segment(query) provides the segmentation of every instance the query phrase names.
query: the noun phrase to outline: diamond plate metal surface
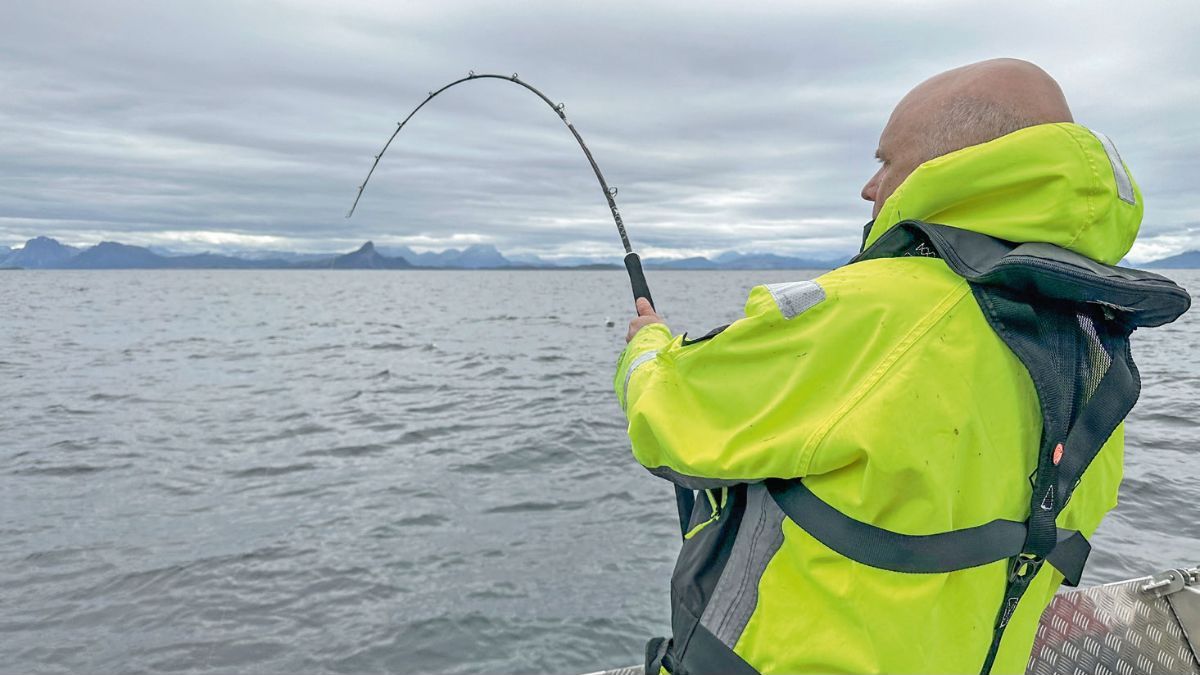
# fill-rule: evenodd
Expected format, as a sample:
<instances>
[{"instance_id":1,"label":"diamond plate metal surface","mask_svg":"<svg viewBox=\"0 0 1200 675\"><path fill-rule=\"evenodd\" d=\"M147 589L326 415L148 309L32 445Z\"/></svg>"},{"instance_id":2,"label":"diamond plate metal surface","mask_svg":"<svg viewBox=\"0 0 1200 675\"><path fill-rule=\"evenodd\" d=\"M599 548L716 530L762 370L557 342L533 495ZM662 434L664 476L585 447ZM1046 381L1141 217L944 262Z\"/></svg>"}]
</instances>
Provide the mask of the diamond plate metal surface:
<instances>
[{"instance_id":1,"label":"diamond plate metal surface","mask_svg":"<svg viewBox=\"0 0 1200 675\"><path fill-rule=\"evenodd\" d=\"M1167 599L1139 591L1151 578L1144 578L1119 583L1059 593L1043 613L1026 673L1038 675L1200 675L1200 666Z\"/></svg>"}]
</instances>

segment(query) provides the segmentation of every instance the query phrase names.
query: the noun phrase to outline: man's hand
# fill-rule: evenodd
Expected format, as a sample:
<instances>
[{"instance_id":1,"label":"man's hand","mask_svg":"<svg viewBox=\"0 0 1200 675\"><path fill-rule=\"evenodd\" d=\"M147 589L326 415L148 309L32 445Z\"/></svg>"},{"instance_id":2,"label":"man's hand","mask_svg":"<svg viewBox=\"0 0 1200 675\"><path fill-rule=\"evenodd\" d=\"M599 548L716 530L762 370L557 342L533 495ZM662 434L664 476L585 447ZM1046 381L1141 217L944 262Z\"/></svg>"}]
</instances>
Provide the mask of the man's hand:
<instances>
[{"instance_id":1,"label":"man's hand","mask_svg":"<svg viewBox=\"0 0 1200 675\"><path fill-rule=\"evenodd\" d=\"M648 300L644 298L637 298L635 304L638 316L630 321L626 339L627 343L630 342L639 330L648 325L658 323L663 323L662 319L656 313Z\"/></svg>"}]
</instances>

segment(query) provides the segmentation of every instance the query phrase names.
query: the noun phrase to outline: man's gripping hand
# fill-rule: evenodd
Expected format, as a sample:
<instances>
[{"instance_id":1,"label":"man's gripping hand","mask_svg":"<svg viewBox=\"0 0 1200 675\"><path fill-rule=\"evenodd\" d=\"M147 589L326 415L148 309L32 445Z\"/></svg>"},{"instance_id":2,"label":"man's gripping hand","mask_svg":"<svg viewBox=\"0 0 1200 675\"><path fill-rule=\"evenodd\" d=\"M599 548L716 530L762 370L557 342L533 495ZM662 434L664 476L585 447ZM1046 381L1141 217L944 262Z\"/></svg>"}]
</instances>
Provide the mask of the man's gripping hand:
<instances>
[{"instance_id":1,"label":"man's gripping hand","mask_svg":"<svg viewBox=\"0 0 1200 675\"><path fill-rule=\"evenodd\" d=\"M647 325L658 323L664 323L646 298L637 298L635 304L638 316L630 321L626 339L627 343L633 339L637 332Z\"/></svg>"}]
</instances>

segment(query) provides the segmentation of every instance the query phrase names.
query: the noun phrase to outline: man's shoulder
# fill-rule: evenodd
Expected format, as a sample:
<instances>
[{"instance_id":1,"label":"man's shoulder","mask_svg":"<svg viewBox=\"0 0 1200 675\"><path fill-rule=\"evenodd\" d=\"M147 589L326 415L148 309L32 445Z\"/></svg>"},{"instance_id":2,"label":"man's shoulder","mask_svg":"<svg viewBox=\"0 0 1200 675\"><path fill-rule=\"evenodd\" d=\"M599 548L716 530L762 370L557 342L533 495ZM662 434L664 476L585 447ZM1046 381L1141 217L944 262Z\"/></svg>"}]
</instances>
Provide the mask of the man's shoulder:
<instances>
[{"instance_id":1,"label":"man's shoulder","mask_svg":"<svg viewBox=\"0 0 1200 675\"><path fill-rule=\"evenodd\" d=\"M809 280L768 284L756 288L748 302L747 313L752 314L770 307L778 309L786 320L818 306L836 322L858 322L910 315L920 315L942 303L947 296L962 292L967 283L952 271L940 259L915 257L871 260L845 265Z\"/></svg>"},{"instance_id":2,"label":"man's shoulder","mask_svg":"<svg viewBox=\"0 0 1200 675\"><path fill-rule=\"evenodd\" d=\"M734 323L722 335L727 343L744 337L768 341L771 349L784 353L796 352L838 367L849 374L848 365L863 378L899 353L927 340L933 328L950 324L974 331L976 321L984 321L966 283L940 260L928 258L901 258L865 261L848 265L808 280L758 286L751 293L746 307L747 321Z\"/></svg>"},{"instance_id":3,"label":"man's shoulder","mask_svg":"<svg viewBox=\"0 0 1200 675\"><path fill-rule=\"evenodd\" d=\"M909 257L874 259L845 265L817 277L814 282L846 299L859 299L902 300L909 304L936 303L938 293L949 292L964 285L965 281L955 273L939 258Z\"/></svg>"}]
</instances>

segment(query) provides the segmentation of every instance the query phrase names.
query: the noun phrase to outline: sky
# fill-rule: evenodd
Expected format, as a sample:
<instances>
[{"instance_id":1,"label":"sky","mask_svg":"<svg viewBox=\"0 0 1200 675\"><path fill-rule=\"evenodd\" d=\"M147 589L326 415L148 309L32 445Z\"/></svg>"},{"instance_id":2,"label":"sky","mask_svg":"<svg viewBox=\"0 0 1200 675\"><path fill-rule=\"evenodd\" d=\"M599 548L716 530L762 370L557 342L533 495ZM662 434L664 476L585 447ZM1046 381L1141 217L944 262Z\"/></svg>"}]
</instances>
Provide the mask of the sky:
<instances>
[{"instance_id":1,"label":"sky","mask_svg":"<svg viewBox=\"0 0 1200 675\"><path fill-rule=\"evenodd\" d=\"M352 220L344 217L369 166L397 123L432 90L471 71L518 74L565 107L613 186L634 247L649 255L708 255L727 250L830 257L854 252L871 207L858 194L875 169L874 148L892 107L908 89L940 70L1004 55L1034 61L1059 80L1078 121L1112 137L1141 186L1146 202L1143 230L1129 260L1148 260L1200 246L1200 5L1193 2L724 2L315 2L138 2L87 0L7 3L0 29L0 246L44 234L78 246L111 240L178 250L349 250L364 241L432 250L482 243L514 255L613 256L622 252L603 197L580 150L552 111L529 93L504 81L473 81L442 94L415 116L385 156Z\"/></svg>"}]
</instances>

